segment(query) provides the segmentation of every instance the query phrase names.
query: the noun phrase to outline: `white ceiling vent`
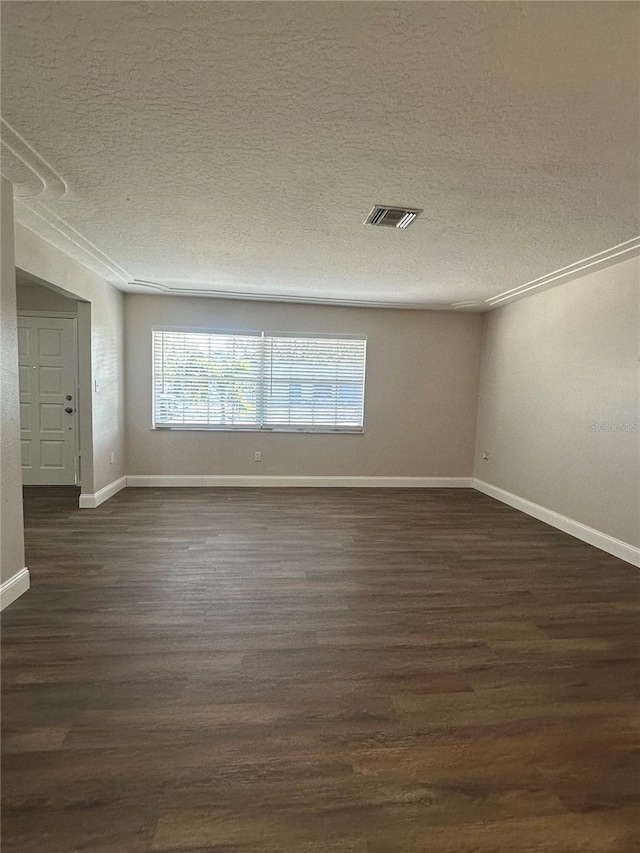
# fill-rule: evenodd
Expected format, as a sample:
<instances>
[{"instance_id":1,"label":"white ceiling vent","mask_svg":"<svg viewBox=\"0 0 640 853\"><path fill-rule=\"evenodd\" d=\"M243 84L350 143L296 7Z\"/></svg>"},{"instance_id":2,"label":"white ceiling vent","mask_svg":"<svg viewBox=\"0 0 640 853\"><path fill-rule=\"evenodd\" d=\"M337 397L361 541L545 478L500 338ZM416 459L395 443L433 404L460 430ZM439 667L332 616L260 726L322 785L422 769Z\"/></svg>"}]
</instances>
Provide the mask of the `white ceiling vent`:
<instances>
[{"instance_id":1,"label":"white ceiling vent","mask_svg":"<svg viewBox=\"0 0 640 853\"><path fill-rule=\"evenodd\" d=\"M408 227L422 211L421 209L375 205L369 214L364 224L404 229Z\"/></svg>"}]
</instances>

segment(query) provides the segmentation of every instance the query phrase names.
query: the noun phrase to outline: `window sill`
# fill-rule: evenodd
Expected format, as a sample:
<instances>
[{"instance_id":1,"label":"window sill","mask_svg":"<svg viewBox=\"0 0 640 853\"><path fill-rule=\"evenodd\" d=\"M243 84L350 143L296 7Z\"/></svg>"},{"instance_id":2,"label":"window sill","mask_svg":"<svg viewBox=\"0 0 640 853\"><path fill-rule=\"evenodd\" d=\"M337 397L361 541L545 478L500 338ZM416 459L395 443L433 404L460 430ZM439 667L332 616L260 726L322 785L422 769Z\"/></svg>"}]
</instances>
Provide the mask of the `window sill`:
<instances>
[{"instance_id":1,"label":"window sill","mask_svg":"<svg viewBox=\"0 0 640 853\"><path fill-rule=\"evenodd\" d=\"M238 427L220 427L188 426L155 426L151 427L151 431L166 432L204 432L219 433L219 432L240 434L245 433L256 433L263 434L278 433L301 434L346 435L364 435L364 428L343 428L337 429L315 428L278 427L272 428Z\"/></svg>"}]
</instances>

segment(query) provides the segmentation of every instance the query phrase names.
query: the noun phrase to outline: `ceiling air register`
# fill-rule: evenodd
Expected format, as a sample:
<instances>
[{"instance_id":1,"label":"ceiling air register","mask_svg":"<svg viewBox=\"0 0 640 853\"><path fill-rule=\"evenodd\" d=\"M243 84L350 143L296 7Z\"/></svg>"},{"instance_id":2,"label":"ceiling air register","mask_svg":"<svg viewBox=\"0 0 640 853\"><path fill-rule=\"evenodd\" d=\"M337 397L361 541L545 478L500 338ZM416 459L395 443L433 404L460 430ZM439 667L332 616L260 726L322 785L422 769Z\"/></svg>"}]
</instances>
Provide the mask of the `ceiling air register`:
<instances>
[{"instance_id":1,"label":"ceiling air register","mask_svg":"<svg viewBox=\"0 0 640 853\"><path fill-rule=\"evenodd\" d=\"M406 229L422 211L422 209L375 205L367 217L364 224L378 226Z\"/></svg>"}]
</instances>

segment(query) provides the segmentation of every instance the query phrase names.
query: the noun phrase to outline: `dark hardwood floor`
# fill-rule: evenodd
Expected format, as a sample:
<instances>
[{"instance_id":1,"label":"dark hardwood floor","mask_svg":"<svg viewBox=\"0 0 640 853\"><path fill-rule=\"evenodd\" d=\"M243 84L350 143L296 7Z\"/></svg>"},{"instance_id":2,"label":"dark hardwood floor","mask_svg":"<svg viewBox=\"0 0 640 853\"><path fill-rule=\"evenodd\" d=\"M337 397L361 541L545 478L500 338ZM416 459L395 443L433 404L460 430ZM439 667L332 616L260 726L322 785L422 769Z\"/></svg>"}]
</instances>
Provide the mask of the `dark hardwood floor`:
<instances>
[{"instance_id":1,"label":"dark hardwood floor","mask_svg":"<svg viewBox=\"0 0 640 853\"><path fill-rule=\"evenodd\" d=\"M629 853L640 850L638 570L479 493L467 490L128 489L95 510L78 510L75 489L26 489L26 541L33 588L3 613L3 853L204 853Z\"/></svg>"}]
</instances>

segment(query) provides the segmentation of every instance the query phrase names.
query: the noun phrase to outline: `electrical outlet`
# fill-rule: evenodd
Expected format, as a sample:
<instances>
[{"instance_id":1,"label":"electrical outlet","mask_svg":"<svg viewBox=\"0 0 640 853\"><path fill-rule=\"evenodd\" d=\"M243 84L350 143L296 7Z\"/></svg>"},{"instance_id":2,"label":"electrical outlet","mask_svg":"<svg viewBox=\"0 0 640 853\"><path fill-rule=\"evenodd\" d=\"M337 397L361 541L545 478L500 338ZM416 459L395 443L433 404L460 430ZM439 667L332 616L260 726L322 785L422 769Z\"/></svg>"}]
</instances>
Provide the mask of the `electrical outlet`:
<instances>
[{"instance_id":1,"label":"electrical outlet","mask_svg":"<svg viewBox=\"0 0 640 853\"><path fill-rule=\"evenodd\" d=\"M482 454L482 459L485 461L489 461L489 452L484 451Z\"/></svg>"},{"instance_id":2,"label":"electrical outlet","mask_svg":"<svg viewBox=\"0 0 640 853\"><path fill-rule=\"evenodd\" d=\"M255 451L254 454L254 461L259 462L261 461L261 451Z\"/></svg>"},{"instance_id":3,"label":"electrical outlet","mask_svg":"<svg viewBox=\"0 0 640 853\"><path fill-rule=\"evenodd\" d=\"M115 455L113 451L110 454L110 464L114 464L115 459Z\"/></svg>"}]
</instances>

